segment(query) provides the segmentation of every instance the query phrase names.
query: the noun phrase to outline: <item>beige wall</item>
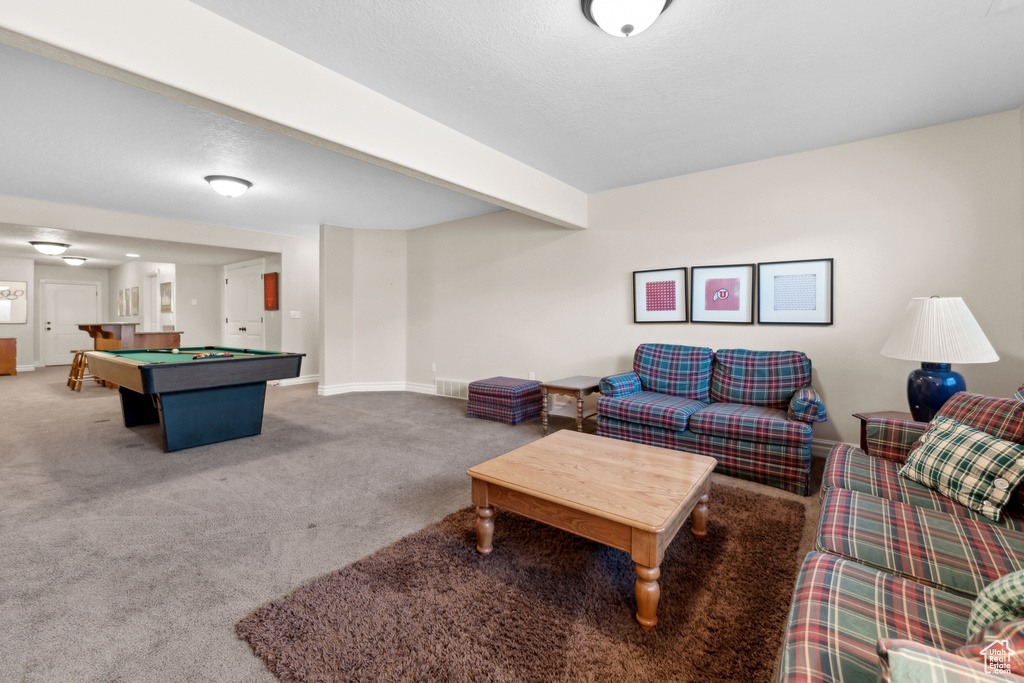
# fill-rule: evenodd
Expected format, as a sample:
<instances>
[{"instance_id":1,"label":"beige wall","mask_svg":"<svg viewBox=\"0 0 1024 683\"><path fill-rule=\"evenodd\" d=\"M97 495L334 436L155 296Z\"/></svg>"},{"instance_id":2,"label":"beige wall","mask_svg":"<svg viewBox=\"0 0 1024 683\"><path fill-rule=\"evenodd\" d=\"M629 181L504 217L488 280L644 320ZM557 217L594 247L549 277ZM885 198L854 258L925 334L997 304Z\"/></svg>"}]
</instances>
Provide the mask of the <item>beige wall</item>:
<instances>
[{"instance_id":1,"label":"beige wall","mask_svg":"<svg viewBox=\"0 0 1024 683\"><path fill-rule=\"evenodd\" d=\"M354 229L323 225L320 228L320 281L319 304L321 325L320 329L319 354L320 379L319 394L328 395L344 392L353 383L353 338L354 334L353 307Z\"/></svg>"},{"instance_id":2,"label":"beige wall","mask_svg":"<svg viewBox=\"0 0 1024 683\"><path fill-rule=\"evenodd\" d=\"M650 341L710 346L803 350L813 359L815 384L823 392L832 420L816 427L816 438L856 441L858 424L850 414L864 409L906 409L905 380L915 363L884 358L878 352L899 315L912 296L963 296L1002 359L997 364L956 366L972 390L1007 397L1024 379L1024 320L1021 110L1014 111L596 194L590 200L590 230L569 232L507 211L413 231L409 234L409 314L408 383L432 384L434 377L469 380L498 375L551 379L579 373L603 375L628 369L635 345ZM633 324L631 282L632 270L834 257L835 261L835 324L831 327Z\"/></svg>"},{"instance_id":3,"label":"beige wall","mask_svg":"<svg viewBox=\"0 0 1024 683\"><path fill-rule=\"evenodd\" d=\"M359 391L406 390L407 290L407 232L386 230L358 230L321 225L321 318L323 322L321 350L323 374L320 389L322 395Z\"/></svg>"}]
</instances>

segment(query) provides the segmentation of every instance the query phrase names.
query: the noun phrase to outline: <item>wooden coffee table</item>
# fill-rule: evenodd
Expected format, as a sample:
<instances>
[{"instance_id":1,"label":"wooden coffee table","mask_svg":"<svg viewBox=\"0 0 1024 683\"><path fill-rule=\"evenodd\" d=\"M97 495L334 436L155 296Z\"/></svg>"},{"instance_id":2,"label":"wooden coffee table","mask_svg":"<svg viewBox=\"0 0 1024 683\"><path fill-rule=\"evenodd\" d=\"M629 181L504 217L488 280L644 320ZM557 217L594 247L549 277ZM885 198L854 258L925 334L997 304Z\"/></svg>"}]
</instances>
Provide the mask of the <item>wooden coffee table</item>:
<instances>
[{"instance_id":1,"label":"wooden coffee table","mask_svg":"<svg viewBox=\"0 0 1024 683\"><path fill-rule=\"evenodd\" d=\"M660 565L666 549L688 517L692 517L692 533L699 538L706 535L707 506L710 476L717 462L714 458L564 430L469 469L476 515L477 550L484 555L492 552L495 506L630 553L636 567L637 619L645 630L657 624L656 610L660 596Z\"/></svg>"}]
</instances>

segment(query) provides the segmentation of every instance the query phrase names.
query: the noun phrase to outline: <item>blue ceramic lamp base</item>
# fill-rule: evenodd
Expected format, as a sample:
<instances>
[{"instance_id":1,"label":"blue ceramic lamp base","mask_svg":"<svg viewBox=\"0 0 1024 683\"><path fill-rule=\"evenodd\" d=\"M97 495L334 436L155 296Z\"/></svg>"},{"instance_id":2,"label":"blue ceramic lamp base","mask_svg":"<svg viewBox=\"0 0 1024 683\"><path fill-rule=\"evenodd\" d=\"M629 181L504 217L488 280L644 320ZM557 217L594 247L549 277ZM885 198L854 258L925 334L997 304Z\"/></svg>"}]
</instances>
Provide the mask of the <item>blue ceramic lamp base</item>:
<instances>
[{"instance_id":1,"label":"blue ceramic lamp base","mask_svg":"<svg viewBox=\"0 0 1024 683\"><path fill-rule=\"evenodd\" d=\"M911 372L908 378L907 393L911 413L915 421L927 422L931 420L946 401L956 393L967 390L965 380L959 373L952 371L950 363L932 363L924 362L921 367Z\"/></svg>"}]
</instances>

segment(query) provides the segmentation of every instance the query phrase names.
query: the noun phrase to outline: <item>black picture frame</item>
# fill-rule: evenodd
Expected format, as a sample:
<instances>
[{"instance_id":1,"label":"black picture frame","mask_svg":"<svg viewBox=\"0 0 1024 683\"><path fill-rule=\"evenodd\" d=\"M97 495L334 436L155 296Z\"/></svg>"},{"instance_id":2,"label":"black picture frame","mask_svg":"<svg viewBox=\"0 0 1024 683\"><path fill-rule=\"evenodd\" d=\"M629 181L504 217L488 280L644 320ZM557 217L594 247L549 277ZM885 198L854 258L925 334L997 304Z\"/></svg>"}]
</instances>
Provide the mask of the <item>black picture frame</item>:
<instances>
[{"instance_id":1,"label":"black picture frame","mask_svg":"<svg viewBox=\"0 0 1024 683\"><path fill-rule=\"evenodd\" d=\"M825 258L758 263L758 324L769 325L794 325L827 326L834 324L834 258Z\"/></svg>"},{"instance_id":2,"label":"black picture frame","mask_svg":"<svg viewBox=\"0 0 1024 683\"><path fill-rule=\"evenodd\" d=\"M754 320L755 263L711 266L695 266L691 268L691 293L690 314L691 322L700 323L752 325Z\"/></svg>"},{"instance_id":3,"label":"black picture frame","mask_svg":"<svg viewBox=\"0 0 1024 683\"><path fill-rule=\"evenodd\" d=\"M684 323L688 321L687 296L687 267L633 271L633 323Z\"/></svg>"}]
</instances>

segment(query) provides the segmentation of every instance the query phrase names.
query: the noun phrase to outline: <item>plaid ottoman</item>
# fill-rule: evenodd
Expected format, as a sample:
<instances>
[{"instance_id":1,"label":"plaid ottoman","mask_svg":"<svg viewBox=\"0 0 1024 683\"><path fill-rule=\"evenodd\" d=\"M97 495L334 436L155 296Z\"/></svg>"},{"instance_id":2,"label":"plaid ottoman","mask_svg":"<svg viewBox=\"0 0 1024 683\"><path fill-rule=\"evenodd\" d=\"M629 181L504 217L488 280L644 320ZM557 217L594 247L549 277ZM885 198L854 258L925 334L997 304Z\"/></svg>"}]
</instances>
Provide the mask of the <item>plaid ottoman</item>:
<instances>
[{"instance_id":1,"label":"plaid ottoman","mask_svg":"<svg viewBox=\"0 0 1024 683\"><path fill-rule=\"evenodd\" d=\"M517 425L527 419L540 415L541 411L541 393L539 381L502 377L487 378L469 383L469 397L467 409L467 417L492 420L511 425Z\"/></svg>"}]
</instances>

